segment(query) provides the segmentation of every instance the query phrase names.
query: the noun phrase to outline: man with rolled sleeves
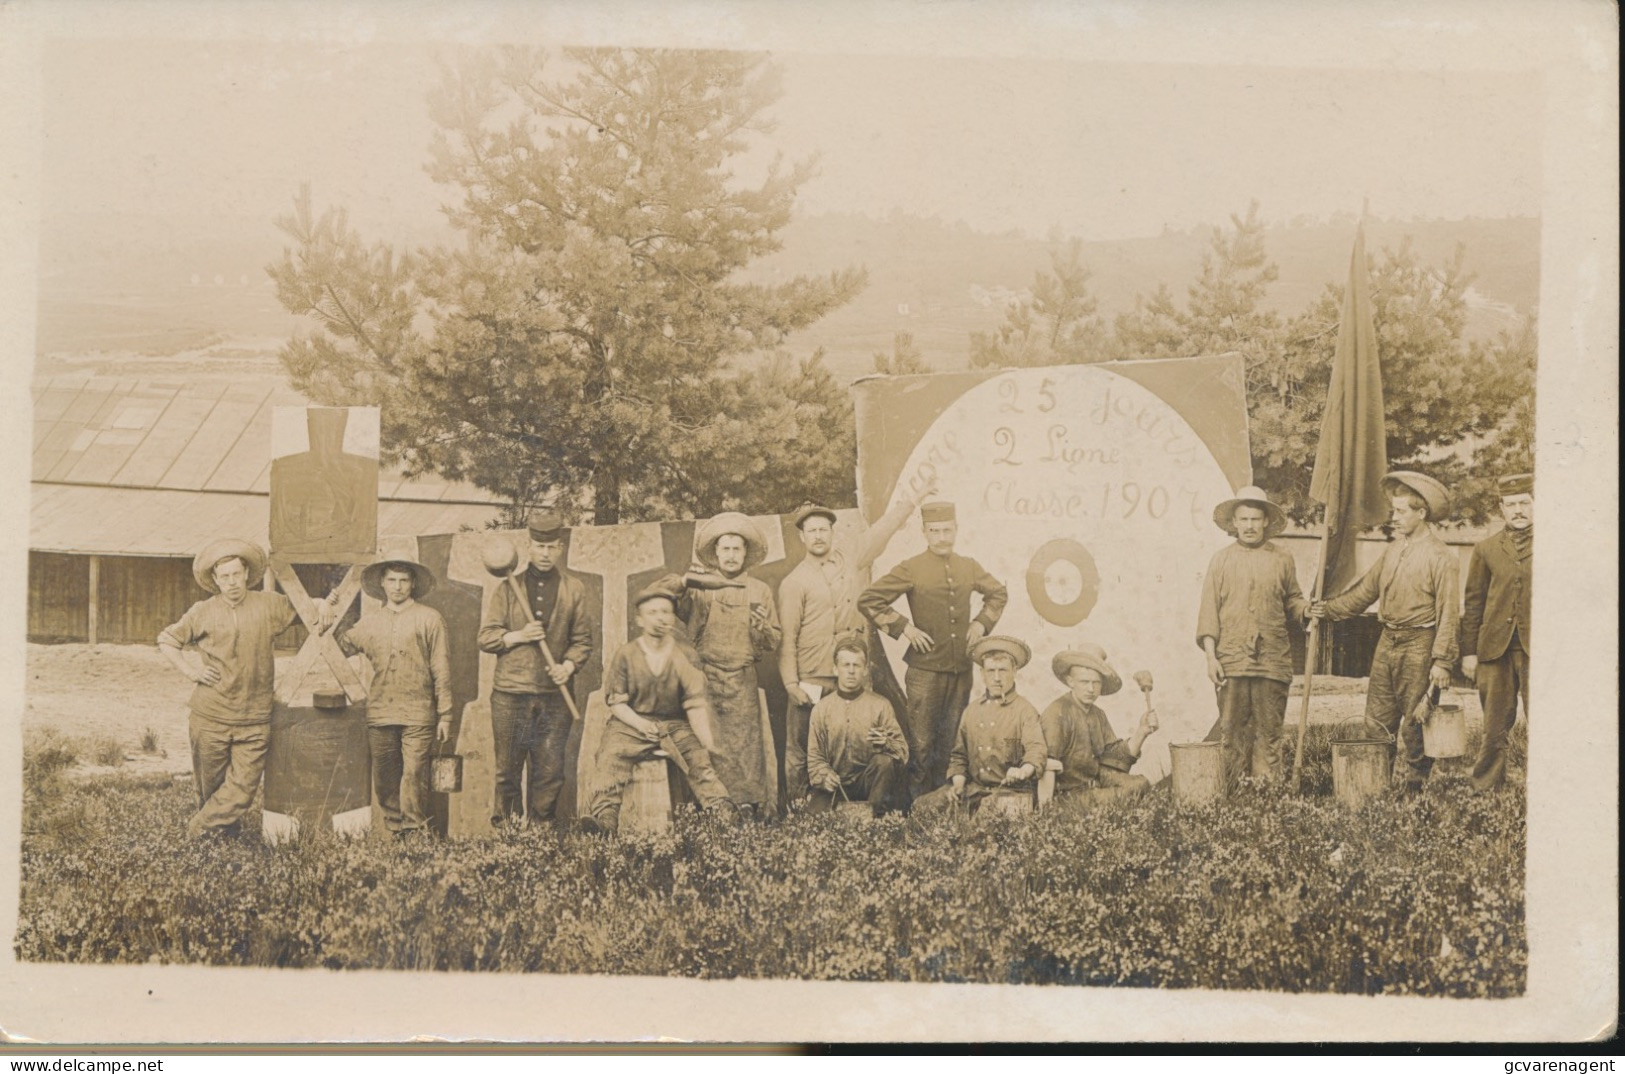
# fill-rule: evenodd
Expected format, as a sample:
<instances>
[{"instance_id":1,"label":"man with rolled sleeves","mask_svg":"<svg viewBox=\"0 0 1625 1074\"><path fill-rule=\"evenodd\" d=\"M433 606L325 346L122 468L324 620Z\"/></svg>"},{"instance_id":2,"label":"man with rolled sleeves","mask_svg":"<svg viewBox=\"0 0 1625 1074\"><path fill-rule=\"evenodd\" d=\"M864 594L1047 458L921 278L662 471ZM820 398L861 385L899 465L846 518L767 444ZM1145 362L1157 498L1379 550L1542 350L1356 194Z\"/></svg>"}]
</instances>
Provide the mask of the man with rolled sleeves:
<instances>
[{"instance_id":1,"label":"man with rolled sleeves","mask_svg":"<svg viewBox=\"0 0 1625 1074\"><path fill-rule=\"evenodd\" d=\"M858 607L871 622L895 638L905 638L910 646L905 657L906 718L904 724L910 750L911 792L917 797L942 782L946 774L950 749L971 692L972 668L971 649L994 628L1008 600L1007 587L973 559L954 553L957 528L954 504L940 501L923 504L920 510L927 551L904 561L862 593ZM906 595L913 621L891 608L898 597ZM971 594L982 597L978 615L971 617Z\"/></svg>"},{"instance_id":2,"label":"man with rolled sleeves","mask_svg":"<svg viewBox=\"0 0 1625 1074\"><path fill-rule=\"evenodd\" d=\"M788 697L784 762L787 800L795 801L808 794L807 743L811 711L819 698L835 689L834 649L837 638L855 634L868 641L871 627L857 607L874 561L919 504L918 497L903 496L860 537L850 561L834 544L835 511L813 503L803 504L792 516L806 555L780 582L778 601L783 633L779 654L779 672Z\"/></svg>"},{"instance_id":3,"label":"man with rolled sleeves","mask_svg":"<svg viewBox=\"0 0 1625 1074\"><path fill-rule=\"evenodd\" d=\"M985 693L969 703L962 717L947 767L947 784L918 799L914 808L923 814L942 811L963 800L972 812L992 796L1034 796L1037 775L1046 768L1047 750L1040 718L1034 706L1015 691L1015 673L1031 660L1030 648L1020 640L1009 636L993 636L978 640L971 648L971 659L982 668Z\"/></svg>"},{"instance_id":4,"label":"man with rolled sleeves","mask_svg":"<svg viewBox=\"0 0 1625 1074\"><path fill-rule=\"evenodd\" d=\"M1122 683L1100 646L1084 643L1056 655L1052 661L1052 673L1069 689L1039 715L1048 757L1062 763L1055 785L1056 801L1085 807L1145 793L1151 786L1147 779L1130 771L1141 755L1143 743L1160 725L1154 710L1146 710L1128 740L1118 738L1096 700L1120 691Z\"/></svg>"},{"instance_id":5,"label":"man with rolled sleeves","mask_svg":"<svg viewBox=\"0 0 1625 1074\"><path fill-rule=\"evenodd\" d=\"M182 675L197 684L189 700L189 733L197 808L186 825L188 838L235 834L251 808L265 768L274 693L274 639L298 619L287 595L258 589L266 570L266 553L254 542L230 538L211 541L193 558L193 577L212 596L191 606L179 620L159 633L157 648ZM331 623L332 605L318 601L319 628Z\"/></svg>"},{"instance_id":6,"label":"man with rolled sleeves","mask_svg":"<svg viewBox=\"0 0 1625 1074\"><path fill-rule=\"evenodd\" d=\"M585 584L558 565L564 551L565 529L561 515L550 509L533 510L528 519L529 563L520 578L525 603L521 603L510 584L499 585L490 594L477 637L480 650L497 655L491 702L495 783L492 825L526 816L521 794L522 775L528 784L528 817L537 821L556 821L558 799L563 783L572 716L562 692L592 652L592 616ZM540 646L545 639L557 663L550 668Z\"/></svg>"},{"instance_id":7,"label":"man with rolled sleeves","mask_svg":"<svg viewBox=\"0 0 1625 1074\"><path fill-rule=\"evenodd\" d=\"M877 815L899 808L909 751L891 703L867 687L869 640L855 631L835 641L836 686L820 699L813 709L807 743L806 774L811 789L809 812L827 812L835 808L837 794L849 801L866 801Z\"/></svg>"},{"instance_id":8,"label":"man with rolled sleeves","mask_svg":"<svg viewBox=\"0 0 1625 1074\"><path fill-rule=\"evenodd\" d=\"M1372 661L1364 715L1400 738L1405 748L1405 790L1418 791L1432 768L1432 759L1424 755L1422 727L1409 715L1430 688L1447 688L1458 655L1459 592L1457 556L1437 535L1431 524L1448 515L1450 494L1436 479L1412 471L1394 471L1382 479L1391 499L1394 538L1376 565L1342 595L1313 604L1310 615L1339 620L1356 615L1376 601L1383 628Z\"/></svg>"},{"instance_id":9,"label":"man with rolled sleeves","mask_svg":"<svg viewBox=\"0 0 1625 1074\"><path fill-rule=\"evenodd\" d=\"M1528 678L1531 601L1533 474L1517 474L1499 479L1500 508L1506 527L1475 546L1469 563L1461 628L1462 673L1475 681L1481 700L1484 722L1483 744L1471 776L1476 790L1494 790L1504 783L1506 738L1516 719L1517 702L1521 696L1526 719L1529 712Z\"/></svg>"}]
</instances>

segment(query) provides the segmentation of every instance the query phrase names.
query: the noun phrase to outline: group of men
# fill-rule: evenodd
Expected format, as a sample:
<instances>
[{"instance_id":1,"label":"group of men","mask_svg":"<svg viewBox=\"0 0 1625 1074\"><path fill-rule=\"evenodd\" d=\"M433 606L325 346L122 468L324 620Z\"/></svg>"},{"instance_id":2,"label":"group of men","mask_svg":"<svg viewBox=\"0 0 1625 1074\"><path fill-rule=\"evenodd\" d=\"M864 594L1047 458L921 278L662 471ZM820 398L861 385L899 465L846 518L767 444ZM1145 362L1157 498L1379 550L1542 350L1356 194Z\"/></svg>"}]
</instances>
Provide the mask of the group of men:
<instances>
[{"instance_id":1,"label":"group of men","mask_svg":"<svg viewBox=\"0 0 1625 1074\"><path fill-rule=\"evenodd\" d=\"M1292 675L1288 624L1319 618L1343 621L1376 604L1382 629L1373 655L1364 716L1382 727L1403 749L1403 788L1417 792L1430 774L1433 760L1424 753L1423 727L1440 690L1449 686L1457 668L1476 683L1484 710L1483 742L1471 776L1476 789L1491 790L1504 784L1506 747L1520 696L1527 716L1530 633L1533 483L1531 474L1508 475L1497 482L1504 529L1475 545L1462 597L1456 556L1434 527L1450 513L1451 497L1441 482L1415 471L1394 471L1383 482L1390 501L1391 539L1377 563L1349 588L1328 600L1309 601L1301 594L1291 556L1271 541L1287 527L1284 514L1259 487L1246 487L1214 509L1214 521L1237 539L1214 556L1204 578L1196 641L1206 654L1209 676L1217 691L1226 773L1232 783L1249 776L1265 780L1279 778L1281 733Z\"/></svg>"},{"instance_id":2,"label":"group of men","mask_svg":"<svg viewBox=\"0 0 1625 1074\"><path fill-rule=\"evenodd\" d=\"M699 525L692 569L658 579L633 597L638 635L609 654L602 685L610 717L595 752L593 790L580 811L584 830L613 833L633 766L662 752L676 757L701 808L726 816L774 816L769 731L758 702L757 664L775 655L786 693L784 764L787 797L816 811L864 801L876 812L977 806L1004 797L1030 797L1040 776L1054 771L1056 798L1084 805L1143 792L1149 783L1130 771L1159 721L1149 705L1129 737L1120 739L1096 702L1123 684L1100 646L1076 641L1050 664L1064 691L1041 713L1015 690L1015 675L1033 656L1023 640L992 633L1007 602L1007 588L972 558L957 554L955 508L922 492L901 498L844 554L834 543L835 511L807 503L792 518L806 554L774 592L747 572L766 558L767 543L751 518L731 512ZM1292 665L1289 623L1348 618L1376 602L1384 629L1372 665L1366 712L1405 746L1406 786L1419 786L1429 770L1415 713L1429 688L1447 685L1456 666L1477 680L1485 711L1485 741L1472 778L1486 790L1504 781L1506 739L1521 695L1527 712L1532 478L1522 474L1500 482L1505 529L1474 548L1464 613L1459 607L1455 556L1432 528L1450 510L1447 490L1428 476L1403 470L1388 475L1394 538L1375 567L1342 595L1312 603L1300 592L1292 557L1272 541L1287 525L1283 511L1258 487L1246 487L1214 509L1214 522L1236 540L1213 557L1203 585L1196 638L1215 688L1228 777L1275 778ZM571 684L592 655L593 619L584 583L562 568L565 522L555 511L538 510L528 518L529 564L487 597L477 645L497 658L490 705L496 773L492 822L556 821L575 706ZM158 637L163 654L195 684L189 721L199 808L187 827L193 836L236 829L250 807L264 768L272 703L272 639L297 618L286 595L259 590L266 555L252 542L222 539L198 553L193 575L211 594ZM365 655L374 670L367 709L375 791L389 831L405 835L428 827L430 755L451 733L447 631L439 613L418 602L436 582L431 572L409 559L390 558L366 567L361 585L380 605L336 633L344 653ZM866 578L875 559L917 509L927 548L870 584ZM902 689L891 678L878 631L907 643ZM333 597L316 604L317 630L328 631L343 612ZM973 696L973 666L981 669L981 691Z\"/></svg>"}]
</instances>

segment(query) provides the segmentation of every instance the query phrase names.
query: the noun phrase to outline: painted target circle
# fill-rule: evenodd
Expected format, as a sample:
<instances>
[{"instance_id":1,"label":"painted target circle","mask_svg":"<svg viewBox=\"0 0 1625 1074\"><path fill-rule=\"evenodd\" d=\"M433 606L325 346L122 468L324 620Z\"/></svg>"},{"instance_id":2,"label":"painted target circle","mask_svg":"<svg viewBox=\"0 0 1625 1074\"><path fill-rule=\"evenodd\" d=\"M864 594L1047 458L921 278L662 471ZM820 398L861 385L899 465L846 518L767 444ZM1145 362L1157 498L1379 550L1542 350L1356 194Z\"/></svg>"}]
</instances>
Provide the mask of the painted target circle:
<instances>
[{"instance_id":1,"label":"painted target circle","mask_svg":"<svg viewBox=\"0 0 1625 1074\"><path fill-rule=\"evenodd\" d=\"M1056 538L1042 545L1031 559L1026 574L1026 587L1031 605L1048 623L1063 627L1071 627L1086 619L1099 597L1100 575L1093 556L1080 542L1069 538Z\"/></svg>"}]
</instances>

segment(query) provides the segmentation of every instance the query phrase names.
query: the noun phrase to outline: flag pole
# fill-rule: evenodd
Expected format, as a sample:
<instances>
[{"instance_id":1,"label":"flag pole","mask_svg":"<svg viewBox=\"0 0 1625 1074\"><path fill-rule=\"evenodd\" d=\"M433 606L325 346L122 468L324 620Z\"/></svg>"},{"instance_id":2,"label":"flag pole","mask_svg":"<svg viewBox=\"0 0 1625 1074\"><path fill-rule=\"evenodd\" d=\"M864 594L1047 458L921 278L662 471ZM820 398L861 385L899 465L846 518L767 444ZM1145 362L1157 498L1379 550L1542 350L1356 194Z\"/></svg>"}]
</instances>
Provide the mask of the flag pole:
<instances>
[{"instance_id":1,"label":"flag pole","mask_svg":"<svg viewBox=\"0 0 1625 1074\"><path fill-rule=\"evenodd\" d=\"M1300 777L1313 681L1317 665L1320 619L1312 616L1306 635L1306 650L1304 686L1296 734L1296 743L1290 785L1295 792L1301 793ZM1330 543L1330 523L1323 525L1323 532L1312 581L1310 598L1311 604L1319 601L1322 596L1325 565Z\"/></svg>"}]
</instances>

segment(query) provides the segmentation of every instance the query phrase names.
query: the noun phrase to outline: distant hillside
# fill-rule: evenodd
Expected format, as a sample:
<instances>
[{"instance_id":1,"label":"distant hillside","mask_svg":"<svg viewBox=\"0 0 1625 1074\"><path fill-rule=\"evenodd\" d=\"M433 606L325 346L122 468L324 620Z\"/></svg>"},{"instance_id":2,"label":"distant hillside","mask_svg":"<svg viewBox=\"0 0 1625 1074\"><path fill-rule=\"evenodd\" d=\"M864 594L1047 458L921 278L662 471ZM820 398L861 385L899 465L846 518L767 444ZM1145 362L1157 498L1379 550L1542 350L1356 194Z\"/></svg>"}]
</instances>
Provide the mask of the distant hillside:
<instances>
[{"instance_id":1,"label":"distant hillside","mask_svg":"<svg viewBox=\"0 0 1625 1074\"><path fill-rule=\"evenodd\" d=\"M824 346L833 368L852 376L869 370L873 351L890 349L895 331L909 331L928 360L938 368L958 368L969 362L968 332L989 329L1001 321L1003 303L1029 288L1036 271L1048 268L1050 243L1015 234L989 235L896 213L884 222L858 216L821 216L797 220L786 230L784 250L762 261L753 274L765 279L829 271L847 264L864 264L871 282L860 298L794 337L798 350ZM1468 334L1488 337L1537 305L1539 293L1539 221L1530 217L1501 220L1370 222L1366 233L1370 251L1397 246L1407 234L1423 263L1443 263L1464 243L1467 269L1475 274ZM1180 300L1197 276L1209 241L1208 231L1169 232L1154 238L1084 243L1084 262L1092 273L1091 287L1108 321L1165 281ZM1268 252L1281 271L1269 301L1286 316L1298 313L1332 283L1345 279L1355 222L1278 227L1268 231Z\"/></svg>"},{"instance_id":2,"label":"distant hillside","mask_svg":"<svg viewBox=\"0 0 1625 1074\"><path fill-rule=\"evenodd\" d=\"M297 323L279 306L263 268L279 256L284 242L269 220L243 219L188 221L86 215L46 222L41 235L38 355L125 351L160 355L208 348L231 340L285 338ZM896 212L883 222L855 214L800 217L785 231L785 249L751 267L751 278L766 280L860 264L869 268L870 285L858 299L790 340L798 354L823 346L836 373L848 378L870 370L873 351L890 349L895 331L908 330L936 368L962 367L968 360L968 334L998 324L1005 301L1027 289L1036 271L1048 266L1049 243L1015 233L993 235ZM1367 226L1370 249L1396 245L1408 234L1424 262L1444 262L1461 242L1475 280L1469 333L1486 337L1539 302L1539 220L1518 218L1501 220L1374 222ZM1135 298L1165 281L1179 298L1198 273L1209 234L1196 230L1132 240L1085 243L1084 255L1102 311L1108 318L1132 306ZM1353 218L1343 222L1282 225L1268 232L1268 251L1281 270L1269 300L1285 314L1295 314L1346 273ZM422 227L384 238L414 244L436 240L439 221L425 221Z\"/></svg>"}]
</instances>

